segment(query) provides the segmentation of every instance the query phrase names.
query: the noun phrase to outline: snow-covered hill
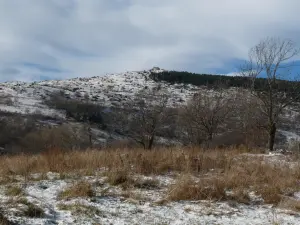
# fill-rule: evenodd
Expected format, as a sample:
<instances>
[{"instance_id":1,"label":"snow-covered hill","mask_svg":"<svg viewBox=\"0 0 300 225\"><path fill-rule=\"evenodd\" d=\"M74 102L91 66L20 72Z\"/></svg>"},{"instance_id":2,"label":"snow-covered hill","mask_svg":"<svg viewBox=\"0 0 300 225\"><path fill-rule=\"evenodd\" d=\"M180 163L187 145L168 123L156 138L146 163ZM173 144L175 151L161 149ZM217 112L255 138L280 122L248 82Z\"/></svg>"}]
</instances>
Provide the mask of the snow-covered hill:
<instances>
[{"instance_id":1,"label":"snow-covered hill","mask_svg":"<svg viewBox=\"0 0 300 225\"><path fill-rule=\"evenodd\" d=\"M130 100L134 94L141 90L154 87L159 85L161 89L165 90L171 94L171 98L168 103L172 106L183 104L195 94L200 88L189 84L171 84L164 82L156 82L150 78L151 73L164 71L156 67L150 70L125 72L126 73L109 74L102 76L69 79L67 80L52 80L28 83L22 82L8 82L0 84L0 111L25 114L26 115L37 114L65 120L65 112L50 108L45 104L45 100L53 93L60 92L67 98L75 99L84 101L89 100L90 102L104 106L120 106ZM300 139L300 127L289 128L289 122L284 128L279 130L282 138L289 140ZM291 109L291 113L286 117L292 121L299 113ZM235 88L231 88L228 92L236 92Z\"/></svg>"},{"instance_id":2,"label":"snow-covered hill","mask_svg":"<svg viewBox=\"0 0 300 225\"><path fill-rule=\"evenodd\" d=\"M0 110L5 111L23 113L37 113L49 116L57 116L62 117L61 112L51 109L44 104L44 101L51 93L61 91L68 98L73 98L85 100L88 99L92 102L99 104L108 106L115 105L119 105L131 98L136 93L140 90L153 87L158 84L149 77L151 72L160 71L159 69L155 68L148 71L138 71L114 74L108 74L104 76L100 76L87 78L77 78L66 80L53 80L29 83L21 82L9 82L0 84L0 96L6 100L0 101ZM178 84L172 85L162 82L158 85L172 94L170 104L175 105L184 102L198 90L198 87L191 85Z\"/></svg>"}]
</instances>

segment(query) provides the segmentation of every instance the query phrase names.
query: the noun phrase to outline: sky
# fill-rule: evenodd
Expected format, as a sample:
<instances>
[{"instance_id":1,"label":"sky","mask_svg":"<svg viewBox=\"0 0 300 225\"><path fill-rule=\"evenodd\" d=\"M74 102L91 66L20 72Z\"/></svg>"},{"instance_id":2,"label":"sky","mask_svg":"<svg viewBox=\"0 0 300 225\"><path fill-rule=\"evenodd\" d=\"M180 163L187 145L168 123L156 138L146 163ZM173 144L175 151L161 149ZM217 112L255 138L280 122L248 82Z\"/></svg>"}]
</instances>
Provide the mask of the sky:
<instances>
[{"instance_id":1,"label":"sky","mask_svg":"<svg viewBox=\"0 0 300 225\"><path fill-rule=\"evenodd\" d=\"M300 44L300 19L299 12L300 0L126 0L0 0L0 81L9 81L15 80L24 81L51 79L63 79L75 77L100 76L110 73L151 69L154 65L164 69L195 72L200 73L235 74L240 64L247 58L248 50L262 39L268 36L290 39Z\"/></svg>"}]
</instances>

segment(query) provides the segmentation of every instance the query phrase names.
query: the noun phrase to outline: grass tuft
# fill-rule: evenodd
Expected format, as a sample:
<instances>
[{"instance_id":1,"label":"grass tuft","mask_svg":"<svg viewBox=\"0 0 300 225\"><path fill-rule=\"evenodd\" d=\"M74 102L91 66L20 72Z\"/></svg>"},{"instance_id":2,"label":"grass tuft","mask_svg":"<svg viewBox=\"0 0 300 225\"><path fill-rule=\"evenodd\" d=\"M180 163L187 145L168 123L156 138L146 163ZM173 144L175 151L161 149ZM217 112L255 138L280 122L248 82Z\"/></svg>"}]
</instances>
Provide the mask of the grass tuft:
<instances>
[{"instance_id":1,"label":"grass tuft","mask_svg":"<svg viewBox=\"0 0 300 225\"><path fill-rule=\"evenodd\" d=\"M142 189L155 189L159 188L159 180L155 179L143 179L139 178L135 180L133 186L134 184L134 187Z\"/></svg>"},{"instance_id":2,"label":"grass tuft","mask_svg":"<svg viewBox=\"0 0 300 225\"><path fill-rule=\"evenodd\" d=\"M14 186L8 186L6 189L5 194L9 196L17 196L24 195L24 191L21 187L13 185Z\"/></svg>"},{"instance_id":3,"label":"grass tuft","mask_svg":"<svg viewBox=\"0 0 300 225\"><path fill-rule=\"evenodd\" d=\"M26 206L26 208L23 212L23 215L27 217L34 218L40 218L44 217L45 213L43 209L40 207L30 202L25 198L21 198L19 199L18 199L17 203L22 204Z\"/></svg>"},{"instance_id":4,"label":"grass tuft","mask_svg":"<svg viewBox=\"0 0 300 225\"><path fill-rule=\"evenodd\" d=\"M107 177L107 182L111 185L120 185L124 188L128 188L133 182L133 179L131 178L129 173L128 170L123 169L114 169L112 170L105 173L105 174Z\"/></svg>"},{"instance_id":5,"label":"grass tuft","mask_svg":"<svg viewBox=\"0 0 300 225\"><path fill-rule=\"evenodd\" d=\"M81 197L94 197L95 195L95 193L93 189L91 184L85 181L81 181L67 188L60 193L58 197L60 198L58 199L67 199Z\"/></svg>"}]
</instances>

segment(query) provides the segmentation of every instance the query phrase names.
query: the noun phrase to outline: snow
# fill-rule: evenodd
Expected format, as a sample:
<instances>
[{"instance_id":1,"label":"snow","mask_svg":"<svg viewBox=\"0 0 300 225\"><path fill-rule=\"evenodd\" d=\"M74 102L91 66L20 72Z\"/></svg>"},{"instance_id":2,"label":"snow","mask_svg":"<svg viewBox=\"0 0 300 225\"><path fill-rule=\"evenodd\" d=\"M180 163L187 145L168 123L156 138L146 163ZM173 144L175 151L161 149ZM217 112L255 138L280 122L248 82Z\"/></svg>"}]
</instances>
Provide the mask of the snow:
<instances>
[{"instance_id":1,"label":"snow","mask_svg":"<svg viewBox=\"0 0 300 225\"><path fill-rule=\"evenodd\" d=\"M277 130L286 137L289 142L292 141L299 141L300 139L300 135L297 134L293 132L282 130Z\"/></svg>"},{"instance_id":2,"label":"snow","mask_svg":"<svg viewBox=\"0 0 300 225\"><path fill-rule=\"evenodd\" d=\"M88 100L93 103L105 106L123 106L128 100L132 99L132 96L138 92L147 88L150 89L158 85L164 90L170 93L171 97L169 101L169 106L176 106L184 104L197 92L206 87L199 87L189 84L176 84L172 85L165 82L156 82L150 78L151 73L156 73L166 71L155 66L153 69L142 71L129 71L124 73L108 74L100 76L81 78L77 78L65 80L50 80L30 83L22 82L9 82L0 84L0 107L0 111L25 114L39 114L55 118L65 119L65 112L50 108L44 102L53 92L62 92L66 97L84 101ZM286 137L287 142L294 140L299 140L300 136L300 127L298 129L289 127L278 131ZM292 113L284 115L288 120L292 121L300 114L294 110L287 110ZM237 92L236 88L231 88L227 90L229 95ZM12 103L8 104L5 99L11 99ZM214 90L209 90L209 93L214 94ZM1 97L3 97L4 101L1 101ZM165 140L161 139L162 143Z\"/></svg>"},{"instance_id":3,"label":"snow","mask_svg":"<svg viewBox=\"0 0 300 225\"><path fill-rule=\"evenodd\" d=\"M122 197L122 189L105 184L105 178L100 175L93 177L81 177L81 180L85 180L93 184L97 193L95 198L78 198L63 200L58 199L59 192L71 185L77 180L63 180L59 179L59 174L49 172L47 175L48 179L39 181L31 181L25 185L26 196L27 200L39 206L44 209L46 215L42 218L29 218L13 213L18 211L13 205L10 210L8 205L3 211L5 215L11 220L20 224L28 225L47 224L126 224L214 224L235 225L246 224L250 225L267 224L273 225L278 224L284 225L300 223L300 214L296 212L275 208L271 205L245 205L232 202L190 201L169 202L165 204L158 203L165 196L167 185L173 182L174 178L168 175L152 177L142 177L149 179L156 179L160 181L161 185L159 189L147 190L141 189L133 190L134 193L142 197L137 199ZM58 206L63 205L81 207L88 211L73 213L69 210L63 210ZM6 198L3 187L0 193L0 200L4 205ZM107 189L110 189L105 194L101 194Z\"/></svg>"},{"instance_id":4,"label":"snow","mask_svg":"<svg viewBox=\"0 0 300 225\"><path fill-rule=\"evenodd\" d=\"M158 84L149 77L152 72L160 72L165 70L154 68L152 70L146 71L136 71L113 74L109 74L102 76L83 78L77 78L66 80L53 80L29 83L21 82L9 82L0 84L0 96L9 96L13 102L13 106L8 106L5 104L0 104L0 110L4 111L21 113L26 114L32 114L38 110L41 114L48 115L54 114L55 110L49 109L42 101L52 93L60 91L72 98L76 98L82 100L86 98L95 103L108 106L113 105L121 105L133 96L137 92L146 88L152 88ZM176 105L186 101L198 88L192 85L170 85L164 82L160 83L162 89L166 90L172 94L170 102L171 105ZM61 116L60 112L56 113Z\"/></svg>"}]
</instances>

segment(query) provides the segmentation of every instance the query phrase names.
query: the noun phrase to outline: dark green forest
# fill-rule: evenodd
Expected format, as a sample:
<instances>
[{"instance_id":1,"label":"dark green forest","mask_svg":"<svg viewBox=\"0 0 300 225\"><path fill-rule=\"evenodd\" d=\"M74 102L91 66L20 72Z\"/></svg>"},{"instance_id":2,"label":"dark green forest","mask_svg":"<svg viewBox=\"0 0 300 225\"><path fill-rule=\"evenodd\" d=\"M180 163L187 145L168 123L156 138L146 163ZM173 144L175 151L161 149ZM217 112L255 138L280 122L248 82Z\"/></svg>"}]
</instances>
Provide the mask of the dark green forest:
<instances>
[{"instance_id":1,"label":"dark green forest","mask_svg":"<svg viewBox=\"0 0 300 225\"><path fill-rule=\"evenodd\" d=\"M197 86L206 86L210 88L217 88L221 86L226 88L235 87L250 88L252 84L250 77L236 76L215 75L209 74L200 74L183 71L164 71L159 73L155 72L151 72L150 78L157 82L162 81L169 82L167 83L174 84L178 83L185 84L189 84ZM296 81L280 80L278 79L274 88L275 89L280 92L284 92L288 93L292 96L296 95L296 92L300 92L300 82ZM254 86L255 90L260 91L264 91L267 86L267 79L263 78L257 78L254 82Z\"/></svg>"}]
</instances>

